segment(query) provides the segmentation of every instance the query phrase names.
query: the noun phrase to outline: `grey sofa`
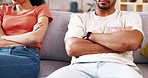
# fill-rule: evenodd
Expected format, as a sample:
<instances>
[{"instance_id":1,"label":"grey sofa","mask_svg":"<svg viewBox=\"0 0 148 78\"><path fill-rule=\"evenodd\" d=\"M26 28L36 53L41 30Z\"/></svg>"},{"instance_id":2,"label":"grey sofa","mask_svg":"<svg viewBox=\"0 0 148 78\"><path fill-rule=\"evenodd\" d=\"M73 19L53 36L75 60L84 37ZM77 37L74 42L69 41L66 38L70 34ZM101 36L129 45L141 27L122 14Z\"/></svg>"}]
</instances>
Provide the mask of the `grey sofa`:
<instances>
[{"instance_id":1,"label":"grey sofa","mask_svg":"<svg viewBox=\"0 0 148 78\"><path fill-rule=\"evenodd\" d=\"M41 69L38 78L45 78L50 74L59 68L67 65L71 63L70 62L71 58L67 56L64 45L64 37L67 30L67 25L68 25L71 13L69 12L53 11L52 10L52 15L54 19L52 23L50 24L47 32L43 42L42 45L43 49L41 53ZM144 78L148 78L148 57L145 57L140 54L140 50L136 50L136 52L134 52L134 55L135 61L134 61L138 66L141 70L144 77ZM145 35L144 41L143 44L143 48L145 44L148 43L148 13L140 13L142 20L143 24L143 28Z\"/></svg>"}]
</instances>

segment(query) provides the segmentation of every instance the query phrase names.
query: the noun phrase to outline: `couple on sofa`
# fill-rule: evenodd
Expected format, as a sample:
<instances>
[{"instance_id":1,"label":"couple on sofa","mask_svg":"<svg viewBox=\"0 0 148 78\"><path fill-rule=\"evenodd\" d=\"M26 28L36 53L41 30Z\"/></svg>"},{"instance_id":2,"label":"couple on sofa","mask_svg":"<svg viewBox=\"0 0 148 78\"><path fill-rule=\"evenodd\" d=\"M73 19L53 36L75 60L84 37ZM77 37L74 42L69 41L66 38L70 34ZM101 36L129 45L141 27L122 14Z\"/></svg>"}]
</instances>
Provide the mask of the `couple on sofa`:
<instances>
[{"instance_id":1,"label":"couple on sofa","mask_svg":"<svg viewBox=\"0 0 148 78\"><path fill-rule=\"evenodd\" d=\"M118 78L143 78L141 74L140 70L133 62L132 50L135 50L141 47L141 44L143 40L142 22L140 17L137 13L131 12L119 11L115 9L115 4L117 0L96 0L96 7L95 11L79 14L72 14L68 27L68 31L65 35L65 40L64 38L66 50L68 55L72 57L72 60L70 65L61 68L49 75L47 78L103 78L107 77ZM42 41L47 29L48 25L52 20L49 8L44 4L45 0L12 0L14 5L10 6L1 6L0 9L0 24L1 22L0 35L0 76L2 78L37 78L40 68L40 57L39 53L41 49L40 42Z\"/></svg>"}]
</instances>

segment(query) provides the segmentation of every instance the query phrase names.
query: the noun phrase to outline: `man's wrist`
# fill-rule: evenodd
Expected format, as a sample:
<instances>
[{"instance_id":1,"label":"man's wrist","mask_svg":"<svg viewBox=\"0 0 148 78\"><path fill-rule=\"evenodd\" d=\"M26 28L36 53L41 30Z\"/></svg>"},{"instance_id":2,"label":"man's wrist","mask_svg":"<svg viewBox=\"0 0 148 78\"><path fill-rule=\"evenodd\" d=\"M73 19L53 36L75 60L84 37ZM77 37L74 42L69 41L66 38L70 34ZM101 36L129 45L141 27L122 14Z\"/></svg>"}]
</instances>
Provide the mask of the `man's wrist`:
<instances>
[{"instance_id":1,"label":"man's wrist","mask_svg":"<svg viewBox=\"0 0 148 78\"><path fill-rule=\"evenodd\" d=\"M83 36L83 39L88 40L89 40L89 38L92 33L93 32L87 32L87 34Z\"/></svg>"}]
</instances>

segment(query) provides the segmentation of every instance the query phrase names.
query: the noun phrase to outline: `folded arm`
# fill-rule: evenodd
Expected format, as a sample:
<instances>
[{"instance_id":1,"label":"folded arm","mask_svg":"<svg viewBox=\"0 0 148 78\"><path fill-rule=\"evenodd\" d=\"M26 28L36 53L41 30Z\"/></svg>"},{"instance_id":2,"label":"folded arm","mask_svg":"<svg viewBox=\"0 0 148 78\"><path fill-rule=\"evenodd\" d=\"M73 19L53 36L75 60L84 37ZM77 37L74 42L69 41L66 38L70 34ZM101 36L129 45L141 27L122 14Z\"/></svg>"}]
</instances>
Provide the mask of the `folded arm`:
<instances>
[{"instance_id":1,"label":"folded arm","mask_svg":"<svg viewBox=\"0 0 148 78\"><path fill-rule=\"evenodd\" d=\"M69 56L73 56L78 57L82 55L92 54L103 53L109 53L114 52L114 51L108 48L95 43L91 41L80 38L72 37L67 39L66 38L65 45L67 53Z\"/></svg>"},{"instance_id":2,"label":"folded arm","mask_svg":"<svg viewBox=\"0 0 148 78\"><path fill-rule=\"evenodd\" d=\"M6 36L1 36L2 39L10 41L15 42L19 44L26 45L32 45L38 43L40 43L42 40L46 32L48 25L48 17L44 16L40 17L39 16L37 24L40 23L38 24L42 26L34 27L34 28L32 32L24 33L26 34L14 35L8 36L4 35Z\"/></svg>"},{"instance_id":3,"label":"folded arm","mask_svg":"<svg viewBox=\"0 0 148 78\"><path fill-rule=\"evenodd\" d=\"M91 41L96 42L96 43L104 46L113 50L117 52L122 52L135 50L139 48L140 46L141 48L141 44L143 40L143 36L141 32L137 30L122 30L120 31L119 31L111 33L103 33L105 34L99 33L95 33L91 34L90 39Z\"/></svg>"},{"instance_id":4,"label":"folded arm","mask_svg":"<svg viewBox=\"0 0 148 78\"><path fill-rule=\"evenodd\" d=\"M2 39L1 36L5 36L5 35L2 28L0 26L0 48L7 47L9 47L13 45L21 46L23 45L15 42L14 42Z\"/></svg>"}]
</instances>

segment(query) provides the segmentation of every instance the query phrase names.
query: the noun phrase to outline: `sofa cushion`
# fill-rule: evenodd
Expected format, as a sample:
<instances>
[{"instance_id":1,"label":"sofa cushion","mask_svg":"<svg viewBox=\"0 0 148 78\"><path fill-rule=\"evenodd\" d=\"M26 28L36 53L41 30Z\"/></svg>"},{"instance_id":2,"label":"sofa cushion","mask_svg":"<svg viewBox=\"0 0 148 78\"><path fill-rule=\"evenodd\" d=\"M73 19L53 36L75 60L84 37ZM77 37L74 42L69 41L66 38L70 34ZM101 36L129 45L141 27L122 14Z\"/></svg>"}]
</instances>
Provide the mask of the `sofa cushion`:
<instances>
[{"instance_id":1,"label":"sofa cushion","mask_svg":"<svg viewBox=\"0 0 148 78\"><path fill-rule=\"evenodd\" d=\"M46 60L42 60L41 63L41 67L40 72L38 78L45 78L53 72L58 69L64 66L69 65L69 63L68 62L56 61Z\"/></svg>"},{"instance_id":2,"label":"sofa cushion","mask_svg":"<svg viewBox=\"0 0 148 78\"><path fill-rule=\"evenodd\" d=\"M142 48L135 51L134 52L134 60L135 58L134 62L137 63L148 63L148 58L142 55L141 54L140 52L145 46L148 42L148 31L147 33L148 29L148 21L147 23L148 19L148 13L144 12L139 12L140 16L141 16L143 28L144 36L144 40L142 46Z\"/></svg>"},{"instance_id":3,"label":"sofa cushion","mask_svg":"<svg viewBox=\"0 0 148 78\"><path fill-rule=\"evenodd\" d=\"M43 50L42 48L41 55L41 59L45 59L58 60L66 61L70 61L70 57L67 56L65 49L64 40L65 34L67 30L67 26L69 22L71 12L70 14L70 12L52 11L51 12L53 18L53 22L50 24L49 25L47 32L43 41L42 44Z\"/></svg>"},{"instance_id":4,"label":"sofa cushion","mask_svg":"<svg viewBox=\"0 0 148 78\"><path fill-rule=\"evenodd\" d=\"M148 65L146 64L137 64L137 65L140 69L144 78L148 78Z\"/></svg>"}]
</instances>

